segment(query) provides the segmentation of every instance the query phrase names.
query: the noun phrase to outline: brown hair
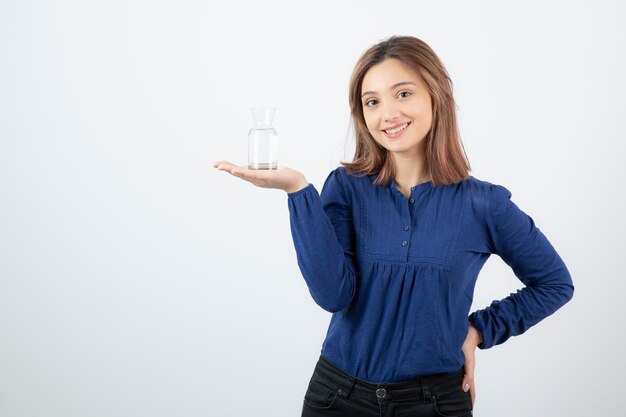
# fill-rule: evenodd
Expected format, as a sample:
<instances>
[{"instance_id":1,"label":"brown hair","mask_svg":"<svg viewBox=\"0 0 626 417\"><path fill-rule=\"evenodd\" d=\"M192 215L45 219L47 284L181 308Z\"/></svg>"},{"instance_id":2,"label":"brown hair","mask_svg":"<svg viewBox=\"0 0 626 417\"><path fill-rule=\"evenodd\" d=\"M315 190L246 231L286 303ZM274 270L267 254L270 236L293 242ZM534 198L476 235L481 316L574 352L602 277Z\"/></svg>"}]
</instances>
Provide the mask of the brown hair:
<instances>
[{"instance_id":1,"label":"brown hair","mask_svg":"<svg viewBox=\"0 0 626 417\"><path fill-rule=\"evenodd\" d=\"M389 185L390 180L395 177L395 167L390 152L375 141L371 135L365 123L361 99L361 89L364 76L371 67L389 58L395 58L413 68L428 87L432 103L432 125L425 139L425 163L433 185L442 185L460 182L469 176L470 165L459 135L457 124L455 106L452 90L452 82L445 68L436 54L425 42L410 36L392 36L369 48L359 59L353 71L349 86L349 97L352 121L354 125L356 141L356 151L352 162L340 162L346 167L347 172L368 175L380 173L373 184L384 186Z\"/></svg>"}]
</instances>

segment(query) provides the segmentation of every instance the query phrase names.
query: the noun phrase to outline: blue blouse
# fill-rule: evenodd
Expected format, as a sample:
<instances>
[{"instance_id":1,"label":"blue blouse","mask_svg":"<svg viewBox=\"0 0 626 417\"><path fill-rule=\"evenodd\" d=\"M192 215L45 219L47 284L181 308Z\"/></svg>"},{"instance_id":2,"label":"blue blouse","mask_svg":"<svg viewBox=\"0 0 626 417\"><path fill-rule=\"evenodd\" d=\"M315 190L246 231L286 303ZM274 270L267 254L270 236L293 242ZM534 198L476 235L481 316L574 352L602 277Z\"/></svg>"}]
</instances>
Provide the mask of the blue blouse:
<instances>
[{"instance_id":1,"label":"blue blouse","mask_svg":"<svg viewBox=\"0 0 626 417\"><path fill-rule=\"evenodd\" d=\"M455 372L465 363L465 357L461 349L471 323L482 333L483 341L478 348L487 349L525 331L557 310L573 297L574 287L566 265L532 219L513 203L508 189L470 176L459 183L436 187L429 182L413 186L408 200L393 181L385 187L373 184L376 175L348 175L343 165L329 174L319 195L313 184L288 195L291 231L296 251L298 264L312 297L321 308L333 313L322 349L322 355L341 369L361 379L374 383L393 383L431 374ZM491 254L498 254L526 287L486 308L469 314L478 273Z\"/></svg>"}]
</instances>

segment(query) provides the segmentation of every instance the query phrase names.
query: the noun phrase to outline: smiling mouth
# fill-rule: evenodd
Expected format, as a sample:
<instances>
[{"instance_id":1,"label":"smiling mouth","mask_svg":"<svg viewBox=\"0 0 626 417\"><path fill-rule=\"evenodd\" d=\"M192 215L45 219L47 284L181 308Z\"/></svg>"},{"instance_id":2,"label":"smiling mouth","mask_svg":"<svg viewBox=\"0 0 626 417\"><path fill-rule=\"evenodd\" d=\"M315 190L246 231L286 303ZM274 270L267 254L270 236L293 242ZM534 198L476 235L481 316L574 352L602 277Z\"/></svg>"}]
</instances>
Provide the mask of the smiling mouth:
<instances>
[{"instance_id":1,"label":"smiling mouth","mask_svg":"<svg viewBox=\"0 0 626 417\"><path fill-rule=\"evenodd\" d=\"M393 137L397 136L406 130L407 127L413 122L408 122L394 129L387 130L383 130L384 133L388 136Z\"/></svg>"}]
</instances>

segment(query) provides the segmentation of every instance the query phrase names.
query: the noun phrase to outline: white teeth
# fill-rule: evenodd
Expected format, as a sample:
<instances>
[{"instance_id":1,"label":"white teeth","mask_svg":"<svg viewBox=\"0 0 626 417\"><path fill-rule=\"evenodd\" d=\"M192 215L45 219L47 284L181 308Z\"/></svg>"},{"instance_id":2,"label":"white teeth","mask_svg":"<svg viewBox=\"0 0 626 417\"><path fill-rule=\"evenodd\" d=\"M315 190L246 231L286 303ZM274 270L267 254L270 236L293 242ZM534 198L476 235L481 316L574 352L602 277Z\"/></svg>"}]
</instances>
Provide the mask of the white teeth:
<instances>
[{"instance_id":1,"label":"white teeth","mask_svg":"<svg viewBox=\"0 0 626 417\"><path fill-rule=\"evenodd\" d=\"M399 132L405 129L408 125L408 123L405 123L405 124L397 128L390 130L385 130L386 133L390 134L394 134Z\"/></svg>"}]
</instances>

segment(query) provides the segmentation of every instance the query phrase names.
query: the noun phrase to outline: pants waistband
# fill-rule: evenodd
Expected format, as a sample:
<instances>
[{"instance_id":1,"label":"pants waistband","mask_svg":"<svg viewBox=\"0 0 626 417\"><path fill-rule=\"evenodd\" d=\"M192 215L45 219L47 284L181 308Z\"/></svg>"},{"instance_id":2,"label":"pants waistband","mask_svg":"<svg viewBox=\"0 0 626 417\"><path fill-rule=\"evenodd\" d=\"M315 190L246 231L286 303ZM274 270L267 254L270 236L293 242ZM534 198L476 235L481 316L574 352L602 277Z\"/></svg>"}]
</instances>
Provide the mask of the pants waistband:
<instances>
[{"instance_id":1,"label":"pants waistband","mask_svg":"<svg viewBox=\"0 0 626 417\"><path fill-rule=\"evenodd\" d=\"M452 373L435 374L401 382L376 384L357 378L337 367L321 355L313 373L339 387L339 395L346 397L353 395L378 401L388 401L408 399L417 400L423 399L426 403L432 401L432 397L460 389L464 375L463 365L459 370Z\"/></svg>"}]
</instances>

